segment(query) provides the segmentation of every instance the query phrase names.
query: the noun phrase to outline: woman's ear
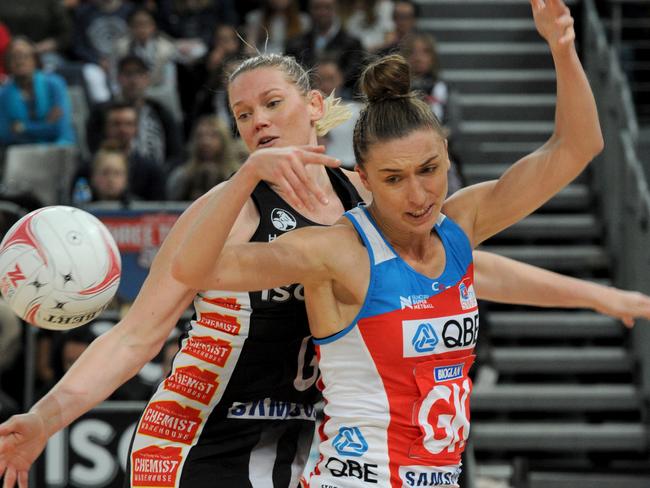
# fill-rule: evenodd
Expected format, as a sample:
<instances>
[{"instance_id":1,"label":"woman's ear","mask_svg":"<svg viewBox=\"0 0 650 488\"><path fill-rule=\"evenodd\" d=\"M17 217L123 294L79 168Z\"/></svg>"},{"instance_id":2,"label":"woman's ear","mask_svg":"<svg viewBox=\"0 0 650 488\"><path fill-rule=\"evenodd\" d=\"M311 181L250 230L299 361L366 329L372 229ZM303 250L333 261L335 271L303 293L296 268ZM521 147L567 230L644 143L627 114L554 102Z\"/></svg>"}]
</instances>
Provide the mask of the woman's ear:
<instances>
[{"instance_id":1,"label":"woman's ear","mask_svg":"<svg viewBox=\"0 0 650 488\"><path fill-rule=\"evenodd\" d=\"M367 191L371 192L371 189L368 181L367 174L364 168L360 164L356 164L354 170L359 176L361 182L364 187Z\"/></svg>"},{"instance_id":2,"label":"woman's ear","mask_svg":"<svg viewBox=\"0 0 650 488\"><path fill-rule=\"evenodd\" d=\"M325 109L325 105L324 98L320 91L316 90L311 90L308 95L309 99L310 117L312 124L319 120L324 116Z\"/></svg>"}]
</instances>

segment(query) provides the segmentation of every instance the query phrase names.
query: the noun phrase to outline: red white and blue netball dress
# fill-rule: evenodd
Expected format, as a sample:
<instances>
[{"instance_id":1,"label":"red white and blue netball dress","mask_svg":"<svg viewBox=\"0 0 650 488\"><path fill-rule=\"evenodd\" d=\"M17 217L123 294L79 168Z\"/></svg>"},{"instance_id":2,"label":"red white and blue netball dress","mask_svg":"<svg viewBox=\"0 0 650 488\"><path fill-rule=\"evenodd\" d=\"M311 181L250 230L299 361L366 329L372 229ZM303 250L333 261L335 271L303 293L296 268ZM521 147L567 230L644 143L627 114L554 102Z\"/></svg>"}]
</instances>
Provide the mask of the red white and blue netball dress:
<instances>
[{"instance_id":1,"label":"red white and blue netball dress","mask_svg":"<svg viewBox=\"0 0 650 488\"><path fill-rule=\"evenodd\" d=\"M445 269L439 277L430 278L416 271L399 256L385 239L363 206L346 213L364 242L370 257L370 280L366 298L358 315L350 326L328 338L315 340L321 373L320 385L325 399L325 418L320 430L320 458L309 483L311 488L412 487L457 486L462 455L469 432L469 400L472 385L467 373L474 360L473 352L478 332L478 309L473 286L472 250L467 236L457 224L442 214L434 227L444 246L446 260Z\"/></svg>"}]
</instances>

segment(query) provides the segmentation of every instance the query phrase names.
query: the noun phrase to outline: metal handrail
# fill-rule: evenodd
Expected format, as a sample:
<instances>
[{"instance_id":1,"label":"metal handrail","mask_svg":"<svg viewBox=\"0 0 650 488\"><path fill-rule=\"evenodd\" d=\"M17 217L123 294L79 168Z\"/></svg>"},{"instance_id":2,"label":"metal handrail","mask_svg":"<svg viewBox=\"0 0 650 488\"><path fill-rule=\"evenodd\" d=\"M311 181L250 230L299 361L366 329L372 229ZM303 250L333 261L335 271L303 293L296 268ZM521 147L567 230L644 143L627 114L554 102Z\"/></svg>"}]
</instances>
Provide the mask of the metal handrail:
<instances>
[{"instance_id":1,"label":"metal handrail","mask_svg":"<svg viewBox=\"0 0 650 488\"><path fill-rule=\"evenodd\" d=\"M612 256L615 283L619 286L650 293L650 275L648 268L650 264L650 190L645 171L637 156L637 145L639 137L639 128L629 85L618 58L616 47L602 48L606 40L605 29L592 0L584 0L586 26L584 44L587 48L584 53L586 69L597 101L606 144L605 149L594 164L594 174L596 189L606 224L606 242ZM640 391L647 408L645 413L646 421L650 420L650 323L638 324L632 332L632 353L638 367ZM616 0L620 4L625 0Z\"/></svg>"}]
</instances>

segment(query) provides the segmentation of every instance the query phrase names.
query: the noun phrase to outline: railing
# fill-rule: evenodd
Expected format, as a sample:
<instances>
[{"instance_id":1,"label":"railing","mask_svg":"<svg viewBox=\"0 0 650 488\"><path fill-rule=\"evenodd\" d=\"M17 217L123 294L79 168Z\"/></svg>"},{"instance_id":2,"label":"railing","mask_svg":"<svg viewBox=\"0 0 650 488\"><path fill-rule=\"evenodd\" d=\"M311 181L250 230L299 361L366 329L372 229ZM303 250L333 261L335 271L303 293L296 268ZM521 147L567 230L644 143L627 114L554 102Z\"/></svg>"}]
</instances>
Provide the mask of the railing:
<instances>
[{"instance_id":1,"label":"railing","mask_svg":"<svg viewBox=\"0 0 650 488\"><path fill-rule=\"evenodd\" d=\"M650 2L646 0L608 0L600 4L602 11L607 14L603 19L603 23L612 45L618 55L622 69L626 73L630 87L637 109L637 118L645 124L650 123L650 64L648 54L650 50L650 40L647 34L650 29Z\"/></svg>"},{"instance_id":2,"label":"railing","mask_svg":"<svg viewBox=\"0 0 650 488\"><path fill-rule=\"evenodd\" d=\"M585 30L584 49L585 66L599 107L599 114L605 140L605 149L594 164L595 189L606 225L606 241L612 257L616 285L650 294L650 192L645 172L637 157L637 145L639 134L637 120L627 79L623 73L616 50L608 45L604 27L595 8L593 0L585 0L584 5ZM632 332L632 350L639 367L639 377L641 392L646 408L646 420L650 420L650 348L650 323L639 323Z\"/></svg>"}]
</instances>

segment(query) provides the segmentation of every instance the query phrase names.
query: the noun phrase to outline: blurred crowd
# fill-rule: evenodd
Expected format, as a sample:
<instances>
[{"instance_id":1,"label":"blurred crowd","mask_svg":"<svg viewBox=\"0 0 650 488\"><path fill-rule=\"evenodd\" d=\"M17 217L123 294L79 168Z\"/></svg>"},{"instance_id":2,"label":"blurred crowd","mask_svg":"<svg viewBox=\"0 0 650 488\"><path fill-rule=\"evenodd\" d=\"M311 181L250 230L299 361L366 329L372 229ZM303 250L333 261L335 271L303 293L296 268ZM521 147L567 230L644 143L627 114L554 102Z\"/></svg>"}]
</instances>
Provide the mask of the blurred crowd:
<instances>
[{"instance_id":1,"label":"blurred crowd","mask_svg":"<svg viewBox=\"0 0 650 488\"><path fill-rule=\"evenodd\" d=\"M228 105L226 89L228 74L243 58L258 53L284 53L295 57L310 70L313 86L327 95L335 91L358 114L356 81L366 63L375 56L400 51L411 64L415 86L441 121L447 120L448 87L441 78L435 39L430 34L417 31L418 5L410 0L359 0L346 2L334 0L241 0L32 0L20 2L0 1L0 153L6 155L13 146L47 144L72 148L76 163L70 181L69 195L60 203L84 204L111 200L126 206L135 201L193 200L230 176L245 159L247 151L238 137ZM100 331L101 325L61 334L41 334L38 339L37 386L41 392L52 384ZM22 403L23 378L19 323L8 311L0 337L0 420ZM116 392L117 399L146 400L171 361L177 344L172 340L153 366ZM323 137L329 153L341 159L346 167L353 167L352 134L354 118ZM0 199L13 201L29 210L42 206L37 194L19 195L5 184L0 190ZM461 186L460 176L452 174L451 191Z\"/></svg>"},{"instance_id":2,"label":"blurred crowd","mask_svg":"<svg viewBox=\"0 0 650 488\"><path fill-rule=\"evenodd\" d=\"M236 2L229 0L35 0L28 2L0 2L0 98L0 146L47 143L77 147L79 161L72 181L70 198L76 203L105 200L121 201L126 204L134 200L192 200L232 174L247 154L234 129L225 87L229 71L243 58L258 52L289 53L311 70L314 86L328 95L333 91L354 105L356 80L370 57L399 50L408 58L413 69L417 86L443 121L448 97L446 84L440 79L435 40L428 34L416 31L418 5L410 0L361 0L343 3L336 0L264 0ZM351 144L351 123L322 140L349 167L354 165ZM77 192L79 184L89 186L90 192Z\"/></svg>"}]
</instances>

